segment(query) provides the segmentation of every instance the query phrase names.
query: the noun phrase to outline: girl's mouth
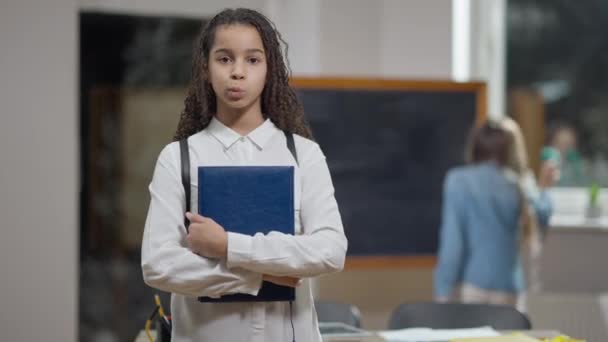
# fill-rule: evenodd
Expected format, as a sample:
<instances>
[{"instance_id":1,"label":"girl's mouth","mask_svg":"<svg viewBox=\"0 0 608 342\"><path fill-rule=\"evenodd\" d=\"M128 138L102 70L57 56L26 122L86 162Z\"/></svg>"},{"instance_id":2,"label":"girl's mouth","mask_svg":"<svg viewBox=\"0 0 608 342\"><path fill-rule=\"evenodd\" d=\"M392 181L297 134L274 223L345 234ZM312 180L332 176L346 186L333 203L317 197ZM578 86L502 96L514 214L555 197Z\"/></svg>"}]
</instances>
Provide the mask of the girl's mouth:
<instances>
[{"instance_id":1,"label":"girl's mouth","mask_svg":"<svg viewBox=\"0 0 608 342\"><path fill-rule=\"evenodd\" d=\"M227 96L232 100L238 100L244 97L246 94L245 90L241 88L233 87L235 88L228 88L227 91Z\"/></svg>"}]
</instances>

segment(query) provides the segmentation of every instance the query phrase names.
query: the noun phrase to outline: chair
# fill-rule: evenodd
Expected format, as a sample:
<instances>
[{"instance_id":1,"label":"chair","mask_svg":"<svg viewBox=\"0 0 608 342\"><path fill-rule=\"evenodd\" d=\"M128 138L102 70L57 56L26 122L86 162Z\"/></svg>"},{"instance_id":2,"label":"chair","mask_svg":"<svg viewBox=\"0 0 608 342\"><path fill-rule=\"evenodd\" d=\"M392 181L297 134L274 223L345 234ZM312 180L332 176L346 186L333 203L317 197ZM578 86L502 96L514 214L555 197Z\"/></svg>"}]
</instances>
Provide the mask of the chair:
<instances>
[{"instance_id":1,"label":"chair","mask_svg":"<svg viewBox=\"0 0 608 342\"><path fill-rule=\"evenodd\" d=\"M388 328L391 329L400 329L414 327L426 327L436 329L449 329L468 328L484 326L490 326L497 330L527 330L531 329L531 323L527 316L511 306L501 305L479 304L445 303L430 303L409 303L403 304L396 308L391 315Z\"/></svg>"},{"instance_id":2,"label":"chair","mask_svg":"<svg viewBox=\"0 0 608 342\"><path fill-rule=\"evenodd\" d=\"M317 313L318 321L321 322L341 322L361 329L361 315L359 309L354 305L335 302L327 301L315 301L314 305Z\"/></svg>"}]
</instances>

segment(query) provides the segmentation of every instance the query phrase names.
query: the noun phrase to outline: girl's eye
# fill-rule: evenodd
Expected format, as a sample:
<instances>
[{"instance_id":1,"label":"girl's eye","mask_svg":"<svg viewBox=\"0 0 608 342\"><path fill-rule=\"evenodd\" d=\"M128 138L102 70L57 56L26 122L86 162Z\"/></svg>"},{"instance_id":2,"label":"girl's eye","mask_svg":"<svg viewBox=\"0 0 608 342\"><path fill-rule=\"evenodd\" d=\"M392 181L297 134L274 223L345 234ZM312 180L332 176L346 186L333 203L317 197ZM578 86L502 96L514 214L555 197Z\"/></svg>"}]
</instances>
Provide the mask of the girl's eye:
<instances>
[{"instance_id":1,"label":"girl's eye","mask_svg":"<svg viewBox=\"0 0 608 342\"><path fill-rule=\"evenodd\" d=\"M225 56L223 57L218 58L218 61L223 64L229 63L232 60L229 57Z\"/></svg>"},{"instance_id":2,"label":"girl's eye","mask_svg":"<svg viewBox=\"0 0 608 342\"><path fill-rule=\"evenodd\" d=\"M249 58L249 63L252 64L256 64L260 62L260 59L256 57L253 57Z\"/></svg>"}]
</instances>

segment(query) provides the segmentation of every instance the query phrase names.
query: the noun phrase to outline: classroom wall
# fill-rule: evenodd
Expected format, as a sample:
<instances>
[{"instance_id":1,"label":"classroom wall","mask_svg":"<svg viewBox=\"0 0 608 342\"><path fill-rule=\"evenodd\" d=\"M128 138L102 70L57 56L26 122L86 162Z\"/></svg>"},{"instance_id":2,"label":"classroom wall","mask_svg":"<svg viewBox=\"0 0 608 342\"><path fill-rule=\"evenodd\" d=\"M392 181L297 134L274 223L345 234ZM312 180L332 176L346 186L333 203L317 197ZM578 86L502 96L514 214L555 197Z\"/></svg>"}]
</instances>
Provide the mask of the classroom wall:
<instances>
[{"instance_id":1,"label":"classroom wall","mask_svg":"<svg viewBox=\"0 0 608 342\"><path fill-rule=\"evenodd\" d=\"M410 0L406 1L392 0L373 1L365 0L300 1L294 0L268 0L263 10L275 23L290 46L289 59L293 73L297 76L331 76L409 78L424 78L451 79L451 2L443 0ZM420 40L420 32L424 32L424 37Z\"/></svg>"},{"instance_id":2,"label":"classroom wall","mask_svg":"<svg viewBox=\"0 0 608 342\"><path fill-rule=\"evenodd\" d=\"M0 5L0 161L0 304L0 321L1 341L75 341L77 320L77 249L78 233L77 224L79 180L77 155L78 151L77 128L77 4L75 0L38 1L33 0L3 0Z\"/></svg>"},{"instance_id":3,"label":"classroom wall","mask_svg":"<svg viewBox=\"0 0 608 342\"><path fill-rule=\"evenodd\" d=\"M291 44L290 57L294 75L331 75L381 77L438 78L449 79L451 75L451 2L444 0L323 1L273 0L240 1L236 0L149 0L145 1L131 0L3 0L0 4L0 125L0 224L2 231L0 242L0 263L1 267L0 298L4 309L0 311L0 325L5 341L73 341L77 340L79 159L77 96L78 10L89 10L149 15L209 16L221 8L242 5L261 10L274 20ZM372 278L377 283L391 282L392 291L379 290L375 302L360 302L363 309L369 308L372 315L364 317L364 324L371 328L381 327L388 308L398 300L428 298L430 294L430 270L401 270L348 272L323 278L317 286L320 296L346 300L356 299L370 290L362 287L349 290L344 284L362 283Z\"/></svg>"},{"instance_id":4,"label":"classroom wall","mask_svg":"<svg viewBox=\"0 0 608 342\"><path fill-rule=\"evenodd\" d=\"M291 70L300 75L307 75L314 76L318 75L321 68L321 58L322 34L321 20L322 6L327 2L320 0L299 1L295 0L267 0L263 10L263 13L272 20L289 46L288 53Z\"/></svg>"},{"instance_id":5,"label":"classroom wall","mask_svg":"<svg viewBox=\"0 0 608 342\"><path fill-rule=\"evenodd\" d=\"M381 28L379 37L382 43L381 76L392 78L423 78L452 79L451 53L452 47L452 10L451 1L439 0L384 0L380 16Z\"/></svg>"},{"instance_id":6,"label":"classroom wall","mask_svg":"<svg viewBox=\"0 0 608 342\"><path fill-rule=\"evenodd\" d=\"M321 59L320 68L316 71L317 75L347 75L363 77L381 74L382 44L380 35L382 2L375 3L363 0L337 0L335 1L323 1L320 10L320 29ZM294 74L298 73L298 69L294 69Z\"/></svg>"},{"instance_id":7,"label":"classroom wall","mask_svg":"<svg viewBox=\"0 0 608 342\"><path fill-rule=\"evenodd\" d=\"M261 11L265 11L268 0L202 0L174 0L170 1L162 0L147 0L143 1L135 0L75 0L78 5L77 9L89 11L102 11L106 12L139 15L152 15L194 17L211 16L217 12L225 8L246 7Z\"/></svg>"}]
</instances>

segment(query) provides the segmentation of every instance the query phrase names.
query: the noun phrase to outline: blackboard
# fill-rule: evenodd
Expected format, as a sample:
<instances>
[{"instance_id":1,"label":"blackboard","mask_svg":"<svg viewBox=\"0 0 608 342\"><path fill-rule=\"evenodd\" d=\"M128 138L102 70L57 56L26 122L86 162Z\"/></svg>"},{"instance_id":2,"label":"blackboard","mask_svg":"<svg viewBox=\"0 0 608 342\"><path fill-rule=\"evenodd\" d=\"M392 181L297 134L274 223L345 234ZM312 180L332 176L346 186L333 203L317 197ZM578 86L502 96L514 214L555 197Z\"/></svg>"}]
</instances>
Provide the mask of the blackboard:
<instances>
[{"instance_id":1,"label":"blackboard","mask_svg":"<svg viewBox=\"0 0 608 342\"><path fill-rule=\"evenodd\" d=\"M325 80L302 79L292 81L303 104L315 138L327 157L349 245L348 256L409 256L432 255L436 253L441 207L443 179L448 169L463 163L468 132L475 122L484 116L485 98L485 86L481 83L427 82L364 80Z\"/></svg>"}]
</instances>

